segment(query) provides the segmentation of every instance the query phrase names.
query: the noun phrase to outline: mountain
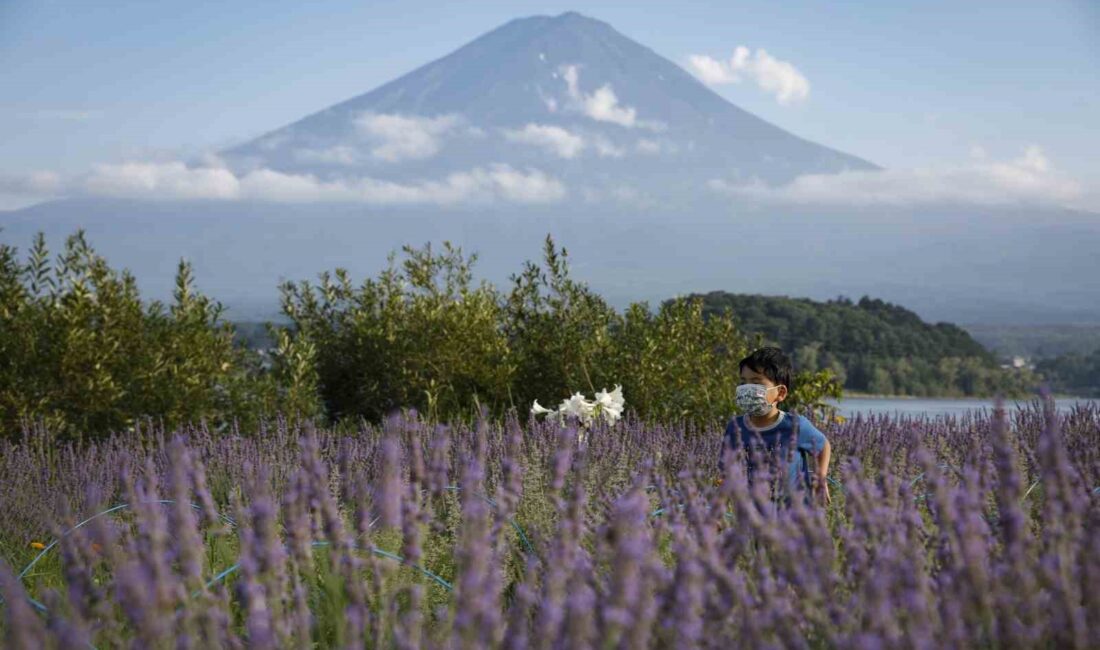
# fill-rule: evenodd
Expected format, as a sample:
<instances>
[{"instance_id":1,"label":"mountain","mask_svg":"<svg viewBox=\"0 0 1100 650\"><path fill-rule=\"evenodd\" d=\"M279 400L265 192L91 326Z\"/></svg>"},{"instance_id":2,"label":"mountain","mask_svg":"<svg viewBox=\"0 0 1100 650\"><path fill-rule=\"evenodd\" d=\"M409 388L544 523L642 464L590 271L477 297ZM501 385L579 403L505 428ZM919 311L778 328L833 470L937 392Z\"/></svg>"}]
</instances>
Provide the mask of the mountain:
<instances>
[{"instance_id":1,"label":"mountain","mask_svg":"<svg viewBox=\"0 0 1100 650\"><path fill-rule=\"evenodd\" d=\"M609 24L571 12L554 17L538 16L513 20L456 50L389 83L220 153L237 171L266 168L292 174L313 173L324 179L366 176L397 181L430 178L495 162L547 171L580 196L600 191L645 188L652 199L678 199L698 193L700 180L756 177L767 183L784 183L801 174L879 169L867 161L797 137L731 104L672 62L614 30Z\"/></svg>"},{"instance_id":2,"label":"mountain","mask_svg":"<svg viewBox=\"0 0 1100 650\"><path fill-rule=\"evenodd\" d=\"M768 204L714 193L710 182L742 180L778 185L801 175L879 169L870 162L797 137L731 104L673 63L595 19L568 13L514 20L391 82L218 153L243 190L235 199L157 199L73 197L0 213L0 240L25 250L40 229L55 252L76 228L85 228L90 244L114 266L130 268L146 298L169 299L178 258L193 260L198 288L229 305L231 319L267 318L278 311L278 282L309 279L341 265L358 278L377 275L391 251L446 239L480 256L474 272L503 287L525 260L539 260L547 232L568 249L572 271L620 309L636 299L657 302L678 293L724 291L827 299L840 295L868 295L904 305L925 319L977 323L1100 323L1100 216L1071 210L966 206L846 208ZM201 178L169 178L163 184L186 194L193 184L228 177L220 172Z\"/></svg>"}]
</instances>

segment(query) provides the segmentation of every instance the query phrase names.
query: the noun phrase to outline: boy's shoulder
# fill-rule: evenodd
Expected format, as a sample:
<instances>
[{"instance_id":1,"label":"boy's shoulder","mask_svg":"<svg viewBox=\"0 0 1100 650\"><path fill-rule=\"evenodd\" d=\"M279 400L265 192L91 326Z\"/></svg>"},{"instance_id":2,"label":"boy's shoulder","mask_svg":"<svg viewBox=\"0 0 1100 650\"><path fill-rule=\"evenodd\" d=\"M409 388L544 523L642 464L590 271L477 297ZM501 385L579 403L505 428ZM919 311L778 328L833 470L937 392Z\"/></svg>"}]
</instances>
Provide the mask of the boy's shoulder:
<instances>
[{"instance_id":1,"label":"boy's shoulder","mask_svg":"<svg viewBox=\"0 0 1100 650\"><path fill-rule=\"evenodd\" d=\"M779 429L797 426L801 427L807 425L812 426L808 419L798 413L791 411L784 411L780 409L783 419L779 423ZM734 415L727 421L726 428L726 432L729 433L738 429L745 430L748 428L743 415Z\"/></svg>"}]
</instances>

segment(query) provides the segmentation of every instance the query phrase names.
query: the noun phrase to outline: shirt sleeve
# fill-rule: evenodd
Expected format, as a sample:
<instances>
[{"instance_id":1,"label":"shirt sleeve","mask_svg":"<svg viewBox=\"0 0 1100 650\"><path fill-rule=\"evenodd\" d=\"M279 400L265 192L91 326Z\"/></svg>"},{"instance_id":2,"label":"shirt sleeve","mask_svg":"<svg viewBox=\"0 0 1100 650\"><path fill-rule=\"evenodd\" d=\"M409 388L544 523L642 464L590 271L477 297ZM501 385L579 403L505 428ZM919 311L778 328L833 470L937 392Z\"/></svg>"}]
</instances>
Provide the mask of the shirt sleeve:
<instances>
[{"instance_id":1,"label":"shirt sleeve","mask_svg":"<svg viewBox=\"0 0 1100 650\"><path fill-rule=\"evenodd\" d=\"M805 416L799 415L799 438L798 447L816 454L822 451L827 440L824 434L813 425Z\"/></svg>"}]
</instances>

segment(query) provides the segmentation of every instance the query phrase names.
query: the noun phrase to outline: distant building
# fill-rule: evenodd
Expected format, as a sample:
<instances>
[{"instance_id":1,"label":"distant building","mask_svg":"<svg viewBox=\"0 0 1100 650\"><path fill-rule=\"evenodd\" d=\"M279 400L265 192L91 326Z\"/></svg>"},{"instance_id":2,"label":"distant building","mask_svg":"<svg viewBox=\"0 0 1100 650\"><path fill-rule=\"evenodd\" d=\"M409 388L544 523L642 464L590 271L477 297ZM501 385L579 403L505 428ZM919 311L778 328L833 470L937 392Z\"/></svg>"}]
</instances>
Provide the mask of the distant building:
<instances>
[{"instance_id":1,"label":"distant building","mask_svg":"<svg viewBox=\"0 0 1100 650\"><path fill-rule=\"evenodd\" d=\"M1010 363L1002 363L1001 366L1004 369L1021 369L1025 368L1034 370L1035 365L1031 363L1027 357L1017 356L1013 356Z\"/></svg>"}]
</instances>

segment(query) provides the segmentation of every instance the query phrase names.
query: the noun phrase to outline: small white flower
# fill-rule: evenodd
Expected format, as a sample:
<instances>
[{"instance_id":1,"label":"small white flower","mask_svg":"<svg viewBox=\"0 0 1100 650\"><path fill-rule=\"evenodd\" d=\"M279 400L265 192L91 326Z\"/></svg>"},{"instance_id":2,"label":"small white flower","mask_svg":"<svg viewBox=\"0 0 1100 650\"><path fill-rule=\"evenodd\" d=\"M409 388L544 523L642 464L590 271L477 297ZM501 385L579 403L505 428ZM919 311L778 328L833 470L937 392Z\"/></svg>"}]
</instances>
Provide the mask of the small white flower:
<instances>
[{"instance_id":1,"label":"small white flower","mask_svg":"<svg viewBox=\"0 0 1100 650\"><path fill-rule=\"evenodd\" d=\"M586 401L582 393L577 392L568 399L563 401L559 406L559 410L563 415L576 417L586 424L592 419L595 403Z\"/></svg>"},{"instance_id":2,"label":"small white flower","mask_svg":"<svg viewBox=\"0 0 1100 650\"><path fill-rule=\"evenodd\" d=\"M622 385L616 385L614 390L610 392L605 389L597 393L594 401L586 400L582 392L576 392L569 398L562 401L555 411L542 406L535 400L530 412L535 415L548 414L560 424L564 425L567 417L572 417L579 421L578 442L583 443L586 437L587 430L597 419L601 418L611 425L615 424L622 416L625 401L622 394Z\"/></svg>"},{"instance_id":3,"label":"small white flower","mask_svg":"<svg viewBox=\"0 0 1100 650\"><path fill-rule=\"evenodd\" d=\"M609 393L604 389L596 394L596 402L600 407L600 412L609 423L613 424L621 417L623 410L624 402L621 385L616 385L615 389Z\"/></svg>"}]
</instances>

